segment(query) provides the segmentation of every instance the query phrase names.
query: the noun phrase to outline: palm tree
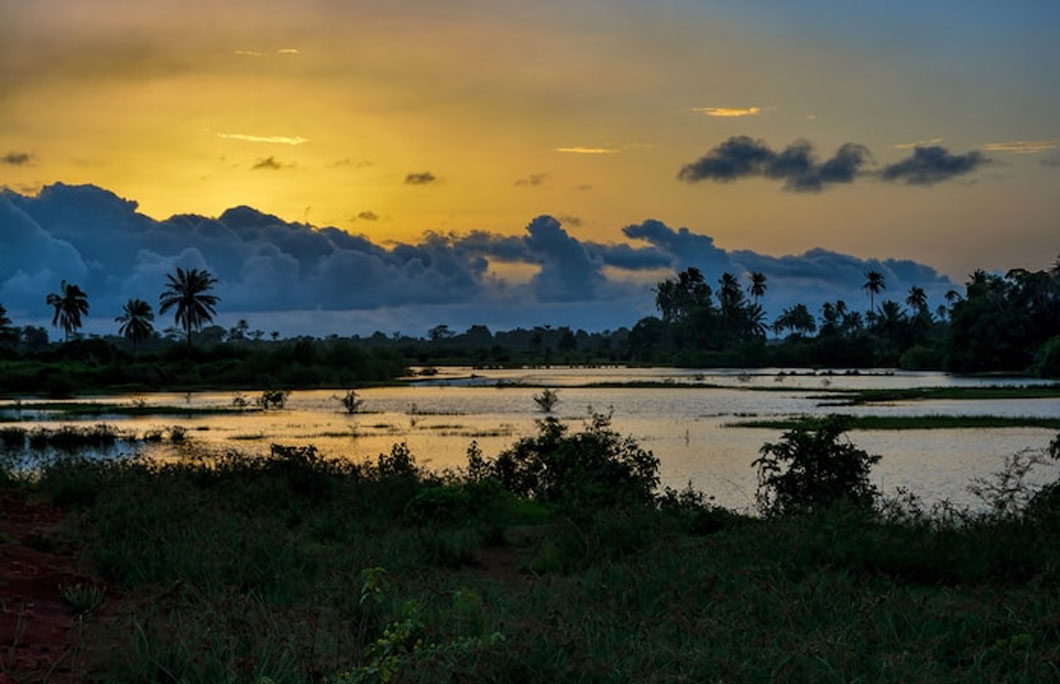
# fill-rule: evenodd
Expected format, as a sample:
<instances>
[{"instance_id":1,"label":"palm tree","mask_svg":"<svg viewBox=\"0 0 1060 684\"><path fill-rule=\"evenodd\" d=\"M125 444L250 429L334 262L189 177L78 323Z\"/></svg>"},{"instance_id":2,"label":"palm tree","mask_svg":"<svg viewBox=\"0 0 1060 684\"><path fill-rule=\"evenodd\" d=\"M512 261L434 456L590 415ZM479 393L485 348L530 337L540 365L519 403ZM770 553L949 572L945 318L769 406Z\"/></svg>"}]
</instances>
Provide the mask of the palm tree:
<instances>
[{"instance_id":1,"label":"palm tree","mask_svg":"<svg viewBox=\"0 0 1060 684\"><path fill-rule=\"evenodd\" d=\"M880 272L873 270L864 273L866 280L862 287L870 293L870 311L874 311L874 296L886 288L884 277Z\"/></svg>"},{"instance_id":2,"label":"palm tree","mask_svg":"<svg viewBox=\"0 0 1060 684\"><path fill-rule=\"evenodd\" d=\"M123 315L115 318L115 321L121 323L119 333L132 342L135 356L139 342L148 339L154 331L153 326L154 314L149 303L141 299L134 298L127 301L123 308Z\"/></svg>"},{"instance_id":3,"label":"palm tree","mask_svg":"<svg viewBox=\"0 0 1060 684\"><path fill-rule=\"evenodd\" d=\"M69 284L64 279L61 284L59 293L52 293L46 296L46 304L55 308L52 325L63 328L67 342L71 331L79 329L82 325L81 317L88 314L89 306L87 299L87 294L76 285Z\"/></svg>"},{"instance_id":4,"label":"palm tree","mask_svg":"<svg viewBox=\"0 0 1060 684\"><path fill-rule=\"evenodd\" d=\"M757 302L765 293L767 288L766 284L767 280L766 276L760 272L751 272L748 276L750 283L749 292L754 300Z\"/></svg>"},{"instance_id":5,"label":"palm tree","mask_svg":"<svg viewBox=\"0 0 1060 684\"><path fill-rule=\"evenodd\" d=\"M919 314L927 310L927 296L925 291L919 286L914 286L909 289L909 294L905 301L908 306Z\"/></svg>"},{"instance_id":6,"label":"palm tree","mask_svg":"<svg viewBox=\"0 0 1060 684\"><path fill-rule=\"evenodd\" d=\"M191 331L201 329L203 324L211 321L216 312L214 307L219 301L219 297L205 293L212 289L217 280L206 270L194 269L185 270L178 267L176 273L167 275L168 281L165 289L159 296L160 306L159 313L164 314L175 307L174 321L185 330L189 356L191 349Z\"/></svg>"}]
</instances>

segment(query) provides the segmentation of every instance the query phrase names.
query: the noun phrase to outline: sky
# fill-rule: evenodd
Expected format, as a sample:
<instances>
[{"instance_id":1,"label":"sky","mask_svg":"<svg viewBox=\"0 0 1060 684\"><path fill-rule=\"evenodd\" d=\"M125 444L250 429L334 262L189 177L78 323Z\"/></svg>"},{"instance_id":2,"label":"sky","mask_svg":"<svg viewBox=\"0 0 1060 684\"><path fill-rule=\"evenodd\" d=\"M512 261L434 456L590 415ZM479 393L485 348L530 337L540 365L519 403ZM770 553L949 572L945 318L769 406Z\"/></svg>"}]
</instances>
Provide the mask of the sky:
<instances>
[{"instance_id":1,"label":"sky","mask_svg":"<svg viewBox=\"0 0 1060 684\"><path fill-rule=\"evenodd\" d=\"M161 286L142 274L195 263L218 273L225 317L254 315L263 327L324 333L379 328L418 332L435 323L575 324L592 329L628 325L652 310L650 285L681 267L698 265L715 281L723 269L762 269L774 282L765 303L773 312L793 301L859 300L856 269L893 263L891 293L914 283L947 290L975 269L1045 268L1060 250L1060 5L1050 1L937 0L933 2L548 0L231 1L175 0L0 0L0 187L0 303L26 317L46 317L42 297L64 279L83 282L103 322L127 295L153 300ZM322 245L313 254L291 252L302 237ZM287 289L261 287L268 274Z\"/></svg>"}]
</instances>

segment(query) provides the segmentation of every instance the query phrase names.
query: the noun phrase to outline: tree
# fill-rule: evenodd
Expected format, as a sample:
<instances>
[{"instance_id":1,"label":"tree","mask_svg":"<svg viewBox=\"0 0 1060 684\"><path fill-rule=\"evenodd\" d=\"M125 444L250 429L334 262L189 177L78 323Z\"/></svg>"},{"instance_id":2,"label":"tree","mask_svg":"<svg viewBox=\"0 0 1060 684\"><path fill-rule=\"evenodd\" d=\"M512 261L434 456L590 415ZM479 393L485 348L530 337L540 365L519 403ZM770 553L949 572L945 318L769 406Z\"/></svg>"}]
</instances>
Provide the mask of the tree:
<instances>
[{"instance_id":1,"label":"tree","mask_svg":"<svg viewBox=\"0 0 1060 684\"><path fill-rule=\"evenodd\" d=\"M52 293L47 296L46 303L54 308L54 315L52 321L52 326L63 328L67 342L71 331L79 329L82 325L82 316L88 314L89 306L86 293L76 285L70 284L62 280L59 293Z\"/></svg>"},{"instance_id":2,"label":"tree","mask_svg":"<svg viewBox=\"0 0 1060 684\"><path fill-rule=\"evenodd\" d=\"M189 356L191 349L191 331L201 329L203 324L211 321L216 312L215 307L220 300L217 296L208 293L218 281L206 270L194 269L185 270L179 267L175 274L168 274L165 289L160 295L160 314L165 314L171 309L175 309L174 316L175 323L184 329Z\"/></svg>"},{"instance_id":3,"label":"tree","mask_svg":"<svg viewBox=\"0 0 1060 684\"><path fill-rule=\"evenodd\" d=\"M914 286L910 288L909 293L906 299L906 304L918 314L927 310L927 296L924 290L918 286Z\"/></svg>"},{"instance_id":4,"label":"tree","mask_svg":"<svg viewBox=\"0 0 1060 684\"><path fill-rule=\"evenodd\" d=\"M760 450L761 456L751 464L757 468L758 484L756 498L761 512L772 515L816 512L844 500L858 505L872 505L879 493L869 479L870 468L880 460L880 456L868 454L841 437L849 425L849 418L833 415L825 418L804 423L783 434L780 442L764 444Z\"/></svg>"},{"instance_id":5,"label":"tree","mask_svg":"<svg viewBox=\"0 0 1060 684\"><path fill-rule=\"evenodd\" d=\"M16 330L12 327L12 323L11 319L7 317L7 310L0 304L0 343L14 343L18 336Z\"/></svg>"},{"instance_id":6,"label":"tree","mask_svg":"<svg viewBox=\"0 0 1060 684\"><path fill-rule=\"evenodd\" d=\"M134 298L127 301L123 308L123 315L115 318L115 322L120 322L119 333L132 342L135 354L139 343L149 338L154 331L153 326L154 314L151 306L145 300Z\"/></svg>"},{"instance_id":7,"label":"tree","mask_svg":"<svg viewBox=\"0 0 1060 684\"><path fill-rule=\"evenodd\" d=\"M242 341L246 341L249 331L249 323L244 319L240 319L235 327L232 328L228 333L227 339L231 342Z\"/></svg>"},{"instance_id":8,"label":"tree","mask_svg":"<svg viewBox=\"0 0 1060 684\"><path fill-rule=\"evenodd\" d=\"M767 289L767 278L762 272L751 272L748 277L750 282L749 293L756 302L764 295Z\"/></svg>"},{"instance_id":9,"label":"tree","mask_svg":"<svg viewBox=\"0 0 1060 684\"><path fill-rule=\"evenodd\" d=\"M886 288L884 276L880 272L873 270L863 273L867 281L861 286L870 294L870 311L875 311L874 302L874 296L878 294Z\"/></svg>"},{"instance_id":10,"label":"tree","mask_svg":"<svg viewBox=\"0 0 1060 684\"><path fill-rule=\"evenodd\" d=\"M433 344L450 338L454 336L454 334L447 324L442 324L435 326L428 331L428 337Z\"/></svg>"}]
</instances>

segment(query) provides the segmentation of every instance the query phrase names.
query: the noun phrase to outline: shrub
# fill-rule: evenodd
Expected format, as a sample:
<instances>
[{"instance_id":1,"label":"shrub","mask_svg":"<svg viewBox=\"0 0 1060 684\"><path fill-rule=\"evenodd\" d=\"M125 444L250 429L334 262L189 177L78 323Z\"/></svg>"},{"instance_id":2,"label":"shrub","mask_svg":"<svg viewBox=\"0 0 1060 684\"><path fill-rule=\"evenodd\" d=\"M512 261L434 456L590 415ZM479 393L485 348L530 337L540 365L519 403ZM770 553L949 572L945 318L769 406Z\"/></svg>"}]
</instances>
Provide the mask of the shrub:
<instances>
[{"instance_id":1,"label":"shrub","mask_svg":"<svg viewBox=\"0 0 1060 684\"><path fill-rule=\"evenodd\" d=\"M860 505L872 505L879 493L869 480L870 467L880 460L880 456L868 454L840 436L847 430L848 420L841 416L832 415L820 420L811 420L783 434L780 443L765 443L760 450L761 456L751 464L758 469L758 484L756 500L761 511L768 515L811 512L823 509L844 500Z\"/></svg>"},{"instance_id":2,"label":"shrub","mask_svg":"<svg viewBox=\"0 0 1060 684\"><path fill-rule=\"evenodd\" d=\"M493 473L505 489L522 496L529 496L542 501L594 506L633 502L651 502L658 482L659 461L651 452L643 449L630 437L623 438L611 428L611 416L592 412L589 424L583 432L567 436L565 426L552 417L538 421L539 435L519 440L513 447L501 453L493 465Z\"/></svg>"}]
</instances>

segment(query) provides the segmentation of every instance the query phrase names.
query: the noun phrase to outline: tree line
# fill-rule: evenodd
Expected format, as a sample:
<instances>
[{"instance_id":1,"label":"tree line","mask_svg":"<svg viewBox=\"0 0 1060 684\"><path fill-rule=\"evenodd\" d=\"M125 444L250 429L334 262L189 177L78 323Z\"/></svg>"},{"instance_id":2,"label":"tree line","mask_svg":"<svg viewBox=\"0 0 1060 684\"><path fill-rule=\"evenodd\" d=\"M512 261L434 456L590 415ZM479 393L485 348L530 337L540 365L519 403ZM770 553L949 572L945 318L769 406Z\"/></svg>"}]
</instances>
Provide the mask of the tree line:
<instances>
[{"instance_id":1,"label":"tree line","mask_svg":"<svg viewBox=\"0 0 1060 684\"><path fill-rule=\"evenodd\" d=\"M479 324L459 333L442 324L431 329L425 338L379 332L366 338L329 336L325 341L340 341L402 357L408 363L489 365L635 363L689 366L896 366L912 369L944 369L958 372L1031 370L1043 375L1060 376L1060 260L1048 271L1011 270L1003 275L980 270L972 273L963 293L951 289L932 310L925 289L915 286L895 298L888 298L885 275L872 269L864 273L863 288L869 308L862 310L841 299L824 303L816 314L803 304L790 305L770 320L762 304L770 288L765 274L750 272L742 279L731 273L721 273L715 290L701 270L691 267L659 282L654 289L657 314L642 318L630 328L593 332L549 325L494 332ZM220 298L211 292L217 281L207 270L178 268L168 278L158 299L158 315L173 312L175 327L168 332L184 337L184 357L192 357L192 333L200 333L200 345L209 350L222 345L264 343L265 333L241 321L230 330L211 325ZM149 339L158 350L154 308L144 299L129 299L116 319L119 334L132 348L134 358ZM89 309L87 293L63 280L58 291L45 297L53 312L52 325L64 331L66 341L80 329ZM47 343L46 331L29 326L16 330L0 305L0 346L11 348L21 339L23 348L38 348ZM311 349L315 338L299 337L302 361L309 365L330 354L326 349Z\"/></svg>"}]
</instances>

